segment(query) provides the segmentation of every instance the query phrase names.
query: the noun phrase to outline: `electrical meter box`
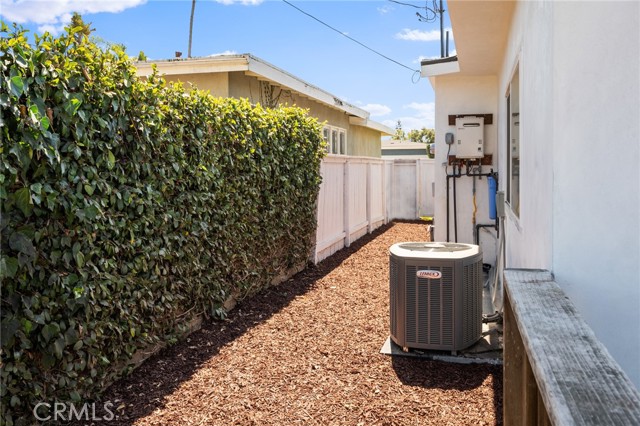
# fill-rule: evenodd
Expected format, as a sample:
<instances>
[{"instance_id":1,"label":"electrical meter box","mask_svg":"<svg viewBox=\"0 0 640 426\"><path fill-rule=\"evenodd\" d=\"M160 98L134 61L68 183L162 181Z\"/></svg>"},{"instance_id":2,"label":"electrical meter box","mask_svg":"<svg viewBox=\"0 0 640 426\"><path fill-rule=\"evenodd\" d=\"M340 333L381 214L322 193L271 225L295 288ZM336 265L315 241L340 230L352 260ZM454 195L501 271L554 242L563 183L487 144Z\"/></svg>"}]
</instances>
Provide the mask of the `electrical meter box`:
<instances>
[{"instance_id":1,"label":"electrical meter box","mask_svg":"<svg viewBox=\"0 0 640 426\"><path fill-rule=\"evenodd\" d=\"M484 157L484 117L468 116L456 118L456 157L464 159L475 159Z\"/></svg>"}]
</instances>

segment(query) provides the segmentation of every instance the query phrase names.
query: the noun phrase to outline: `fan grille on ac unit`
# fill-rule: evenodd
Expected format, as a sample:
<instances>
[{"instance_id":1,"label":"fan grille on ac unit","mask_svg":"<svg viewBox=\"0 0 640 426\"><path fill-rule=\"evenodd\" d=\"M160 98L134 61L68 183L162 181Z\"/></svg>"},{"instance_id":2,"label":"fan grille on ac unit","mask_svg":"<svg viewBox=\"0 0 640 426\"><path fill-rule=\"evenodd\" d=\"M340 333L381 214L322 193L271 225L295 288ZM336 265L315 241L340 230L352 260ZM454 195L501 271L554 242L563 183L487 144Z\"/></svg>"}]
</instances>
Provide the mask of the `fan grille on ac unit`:
<instances>
[{"instance_id":1,"label":"fan grille on ac unit","mask_svg":"<svg viewBox=\"0 0 640 426\"><path fill-rule=\"evenodd\" d=\"M397 291L397 286L390 288L390 326L392 333L397 331L397 318L396 311L393 307L396 305ZM398 278L397 263L395 260L391 259L390 264L390 282L397 282Z\"/></svg>"},{"instance_id":2,"label":"fan grille on ac unit","mask_svg":"<svg viewBox=\"0 0 640 426\"><path fill-rule=\"evenodd\" d=\"M463 299L469 302L464 304L463 319L462 317L463 327L463 342L470 345L477 340L477 335L481 333L482 325L481 321L477 321L478 317L482 318L482 286L477 285L477 282L481 282L482 276L482 265L479 261L465 266L464 268Z\"/></svg>"},{"instance_id":3,"label":"fan grille on ac unit","mask_svg":"<svg viewBox=\"0 0 640 426\"><path fill-rule=\"evenodd\" d=\"M417 266L406 266L406 323L405 338L407 342L425 345L453 345L453 283L452 279L453 271L451 267L424 266L430 270L435 270L442 273L442 279L432 279L416 278Z\"/></svg>"},{"instance_id":4,"label":"fan grille on ac unit","mask_svg":"<svg viewBox=\"0 0 640 426\"><path fill-rule=\"evenodd\" d=\"M402 243L393 246L390 258L390 326L392 339L403 347L448 350L456 351L468 347L481 337L482 319L482 256L477 246L458 244L450 253L457 253L451 259L443 258L441 249L436 258L428 258L434 250L429 250L424 243ZM394 255L394 249L397 245L401 248L400 253L405 254L413 250L421 252L415 257ZM423 278L424 274L418 275L418 271L433 271L433 278ZM460 251L469 250L468 257ZM451 245L450 243L435 243Z\"/></svg>"}]
</instances>

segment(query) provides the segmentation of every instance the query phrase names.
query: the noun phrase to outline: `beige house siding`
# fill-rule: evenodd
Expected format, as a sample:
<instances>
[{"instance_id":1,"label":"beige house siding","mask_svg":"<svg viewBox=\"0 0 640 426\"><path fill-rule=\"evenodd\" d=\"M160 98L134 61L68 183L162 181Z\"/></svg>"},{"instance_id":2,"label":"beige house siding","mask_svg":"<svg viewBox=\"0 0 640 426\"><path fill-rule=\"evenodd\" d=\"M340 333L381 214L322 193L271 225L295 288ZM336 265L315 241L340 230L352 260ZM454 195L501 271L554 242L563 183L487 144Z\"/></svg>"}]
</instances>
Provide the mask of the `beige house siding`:
<instances>
[{"instance_id":1,"label":"beige house siding","mask_svg":"<svg viewBox=\"0 0 640 426\"><path fill-rule=\"evenodd\" d=\"M235 98L247 98L251 103L255 104L259 103L264 106L264 97L262 93L259 80L255 77L248 76L243 72L232 72L227 74L230 82L230 87L229 96Z\"/></svg>"},{"instance_id":2,"label":"beige house siding","mask_svg":"<svg viewBox=\"0 0 640 426\"><path fill-rule=\"evenodd\" d=\"M348 130L347 138L348 142L347 147L347 155L357 156L380 157L381 155L381 144L380 133L372 129L359 126L351 126Z\"/></svg>"},{"instance_id":3,"label":"beige house siding","mask_svg":"<svg viewBox=\"0 0 640 426\"><path fill-rule=\"evenodd\" d=\"M230 88L229 73L220 73L210 74L189 74L167 75L164 76L167 82L183 82L187 88L190 83L202 90L208 90L214 97L229 97Z\"/></svg>"},{"instance_id":4,"label":"beige house siding","mask_svg":"<svg viewBox=\"0 0 640 426\"><path fill-rule=\"evenodd\" d=\"M348 130L349 128L348 116L343 112L329 108L320 103L304 97L285 88L275 87L272 86L272 97L278 99L278 105L285 105L296 106L310 111L310 115L317 118L319 122L326 122L334 126L341 127ZM229 96L236 98L247 98L251 103L265 105L269 102L263 93L263 89L257 77L249 76L242 72L233 72L229 73L230 91Z\"/></svg>"}]
</instances>

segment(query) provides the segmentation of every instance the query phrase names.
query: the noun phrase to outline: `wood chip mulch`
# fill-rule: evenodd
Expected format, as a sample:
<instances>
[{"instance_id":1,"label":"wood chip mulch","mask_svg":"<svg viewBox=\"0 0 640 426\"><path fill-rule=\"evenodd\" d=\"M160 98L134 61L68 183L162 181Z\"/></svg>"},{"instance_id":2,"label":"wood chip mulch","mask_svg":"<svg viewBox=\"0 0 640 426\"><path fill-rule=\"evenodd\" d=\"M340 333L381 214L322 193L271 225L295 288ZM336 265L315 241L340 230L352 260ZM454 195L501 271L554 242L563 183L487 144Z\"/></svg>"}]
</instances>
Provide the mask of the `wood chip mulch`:
<instances>
[{"instance_id":1,"label":"wood chip mulch","mask_svg":"<svg viewBox=\"0 0 640 426\"><path fill-rule=\"evenodd\" d=\"M388 285L388 248L398 241L427 241L426 225L418 223L392 223L357 241L314 267L308 268L291 279L240 304L231 312L227 321L210 321L182 342L164 350L147 361L129 376L114 384L101 399L119 405L118 419L107 424L136 425L502 425L502 371L500 366L451 364L410 358L393 358L379 353L389 334Z\"/></svg>"}]
</instances>

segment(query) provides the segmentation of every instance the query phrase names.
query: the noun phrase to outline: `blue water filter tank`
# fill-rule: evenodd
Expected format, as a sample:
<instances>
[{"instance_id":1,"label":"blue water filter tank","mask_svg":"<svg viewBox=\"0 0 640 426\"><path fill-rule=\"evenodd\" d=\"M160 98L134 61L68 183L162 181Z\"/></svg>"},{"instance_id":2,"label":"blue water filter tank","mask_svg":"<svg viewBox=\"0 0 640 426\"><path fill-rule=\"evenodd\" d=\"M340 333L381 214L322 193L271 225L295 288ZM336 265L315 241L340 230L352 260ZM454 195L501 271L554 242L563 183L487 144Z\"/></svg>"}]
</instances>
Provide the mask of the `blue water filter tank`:
<instances>
[{"instance_id":1,"label":"blue water filter tank","mask_svg":"<svg viewBox=\"0 0 640 426\"><path fill-rule=\"evenodd\" d=\"M493 176L488 176L489 199L489 215L490 219L495 220L497 216L496 209L496 203L497 181Z\"/></svg>"}]
</instances>

